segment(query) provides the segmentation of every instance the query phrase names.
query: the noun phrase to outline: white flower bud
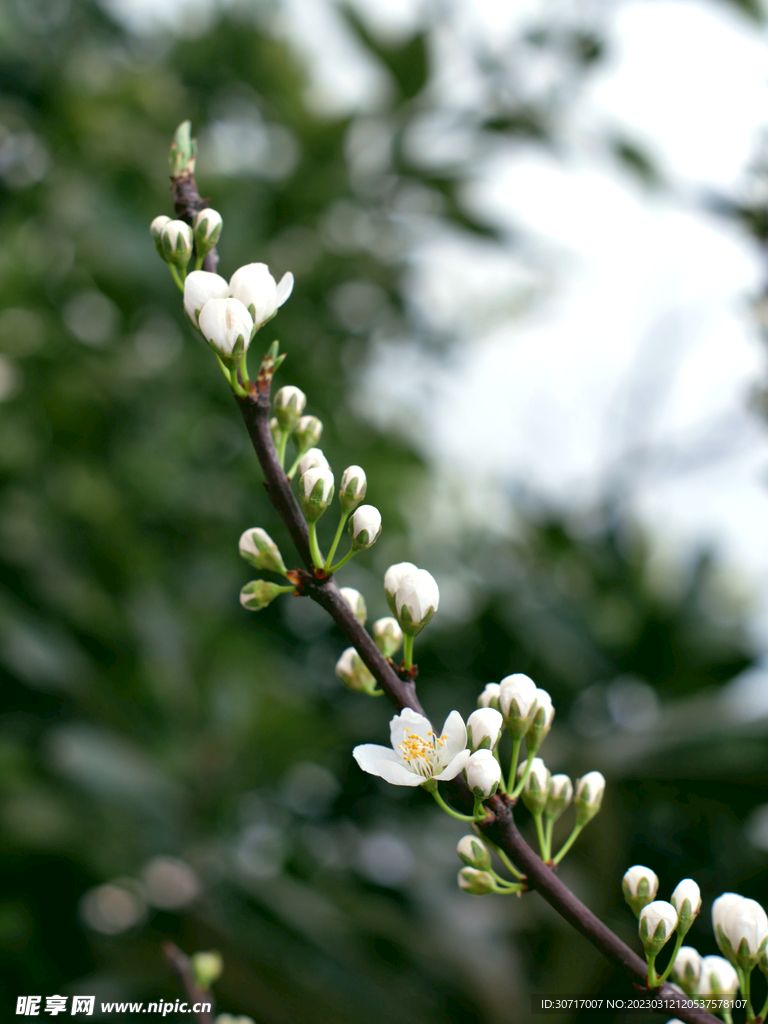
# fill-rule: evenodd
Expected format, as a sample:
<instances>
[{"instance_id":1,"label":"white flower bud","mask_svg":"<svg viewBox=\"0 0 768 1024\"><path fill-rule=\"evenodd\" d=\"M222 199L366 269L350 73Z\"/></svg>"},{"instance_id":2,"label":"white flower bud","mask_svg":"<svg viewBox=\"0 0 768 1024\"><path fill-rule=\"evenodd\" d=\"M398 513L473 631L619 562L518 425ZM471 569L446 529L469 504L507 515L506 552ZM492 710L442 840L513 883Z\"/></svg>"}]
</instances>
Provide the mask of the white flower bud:
<instances>
[{"instance_id":1,"label":"white flower bud","mask_svg":"<svg viewBox=\"0 0 768 1024\"><path fill-rule=\"evenodd\" d=\"M403 578L411 572L417 571L417 566L409 562L402 562L389 567L385 574L384 581L385 594L390 611L394 614L396 613L395 600L395 594Z\"/></svg>"},{"instance_id":2,"label":"white flower bud","mask_svg":"<svg viewBox=\"0 0 768 1024\"><path fill-rule=\"evenodd\" d=\"M373 635L376 645L384 657L393 657L402 644L403 640L403 633L396 619L392 617L385 617L376 621L373 625Z\"/></svg>"},{"instance_id":3,"label":"white flower bud","mask_svg":"<svg viewBox=\"0 0 768 1024\"><path fill-rule=\"evenodd\" d=\"M657 953L667 941L674 931L677 925L677 912L671 904L665 901L658 900L650 903L641 910L639 922L639 935L647 952L653 954Z\"/></svg>"},{"instance_id":4,"label":"white flower bud","mask_svg":"<svg viewBox=\"0 0 768 1024\"><path fill-rule=\"evenodd\" d=\"M267 607L280 593L284 592L282 586L265 580L256 580L248 583L240 591L240 603L245 609L255 611Z\"/></svg>"},{"instance_id":5,"label":"white flower bud","mask_svg":"<svg viewBox=\"0 0 768 1024\"><path fill-rule=\"evenodd\" d=\"M211 299L223 299L227 297L228 285L225 279L217 274L200 270L189 273L184 282L184 293L183 302L185 311L194 324L198 327L198 317L204 305Z\"/></svg>"},{"instance_id":6,"label":"white flower bud","mask_svg":"<svg viewBox=\"0 0 768 1024\"><path fill-rule=\"evenodd\" d=\"M198 988L205 990L209 989L211 984L219 978L223 969L223 958L220 952L216 951L199 952L192 955L191 960L192 969Z\"/></svg>"},{"instance_id":7,"label":"white flower bud","mask_svg":"<svg viewBox=\"0 0 768 1024\"><path fill-rule=\"evenodd\" d=\"M500 705L499 701L500 695L500 685L496 683L488 683L478 698L478 707L490 707L499 710Z\"/></svg>"},{"instance_id":8,"label":"white flower bud","mask_svg":"<svg viewBox=\"0 0 768 1024\"><path fill-rule=\"evenodd\" d=\"M507 728L513 738L518 739L526 734L533 719L537 689L535 683L526 675L517 673L506 677L500 682L499 703L499 709L504 717Z\"/></svg>"},{"instance_id":9,"label":"white flower bud","mask_svg":"<svg viewBox=\"0 0 768 1024\"><path fill-rule=\"evenodd\" d=\"M478 798L485 798L495 793L501 779L501 770L498 762L491 751L486 749L481 749L472 754L469 758L465 771L468 786Z\"/></svg>"},{"instance_id":10,"label":"white flower bud","mask_svg":"<svg viewBox=\"0 0 768 1024\"><path fill-rule=\"evenodd\" d=\"M521 796L524 804L533 814L540 814L546 806L549 796L551 781L551 776L549 770L541 758L535 757L532 761L526 777L525 782ZM526 773L527 763L519 765L517 775L519 781Z\"/></svg>"},{"instance_id":11,"label":"white flower bud","mask_svg":"<svg viewBox=\"0 0 768 1024\"><path fill-rule=\"evenodd\" d=\"M330 469L329 464L321 449L317 448L311 448L303 455L298 464L298 474L300 478L307 473L310 469L317 468Z\"/></svg>"},{"instance_id":12,"label":"white flower bud","mask_svg":"<svg viewBox=\"0 0 768 1024\"><path fill-rule=\"evenodd\" d=\"M163 252L161 235L164 227L171 222L171 218L164 215L160 215L152 220L150 227L150 231L156 250L163 260L165 260L165 256Z\"/></svg>"},{"instance_id":13,"label":"white flower bud","mask_svg":"<svg viewBox=\"0 0 768 1024\"><path fill-rule=\"evenodd\" d=\"M273 411L283 430L293 431L297 424L306 404L307 399L305 393L295 386L284 386L278 390L273 399L272 404Z\"/></svg>"},{"instance_id":14,"label":"white flower bud","mask_svg":"<svg viewBox=\"0 0 768 1024\"><path fill-rule=\"evenodd\" d=\"M238 300L231 298L215 298L207 301L199 313L198 322L201 331L206 340L217 352L222 361L228 365L235 366L240 362L250 343L252 327L252 320L246 309Z\"/></svg>"},{"instance_id":15,"label":"white flower bud","mask_svg":"<svg viewBox=\"0 0 768 1024\"><path fill-rule=\"evenodd\" d=\"M239 540L239 551L242 557L257 569L271 571L283 574L287 571L280 552L276 544L262 528L253 528L244 531Z\"/></svg>"},{"instance_id":16,"label":"white flower bud","mask_svg":"<svg viewBox=\"0 0 768 1024\"><path fill-rule=\"evenodd\" d=\"M573 795L573 786L569 777L564 774L551 775L549 796L544 810L546 815L556 820L563 812L571 802Z\"/></svg>"},{"instance_id":17,"label":"white flower bud","mask_svg":"<svg viewBox=\"0 0 768 1024\"><path fill-rule=\"evenodd\" d=\"M163 226L160 234L162 251L165 261L181 268L186 268L192 253L193 245L193 232L189 225L180 220L171 220Z\"/></svg>"},{"instance_id":18,"label":"white flower bud","mask_svg":"<svg viewBox=\"0 0 768 1024\"><path fill-rule=\"evenodd\" d=\"M689 930L701 908L701 896L700 889L697 883L691 879L683 879L676 887L671 896L670 901L677 911L679 919L678 931L683 936Z\"/></svg>"},{"instance_id":19,"label":"white flower bud","mask_svg":"<svg viewBox=\"0 0 768 1024\"><path fill-rule=\"evenodd\" d=\"M576 782L574 801L577 813L577 824L584 825L596 815L600 808L605 788L605 777L598 771L591 771Z\"/></svg>"},{"instance_id":20,"label":"white flower bud","mask_svg":"<svg viewBox=\"0 0 768 1024\"><path fill-rule=\"evenodd\" d=\"M726 915L733 905L744 898L736 893L726 892L714 900L711 911L713 930L719 946L722 949L721 941L722 929Z\"/></svg>"},{"instance_id":21,"label":"white flower bud","mask_svg":"<svg viewBox=\"0 0 768 1024\"><path fill-rule=\"evenodd\" d=\"M405 633L416 634L431 620L438 607L439 601L439 592L436 582L427 570L416 569L402 577L395 593L395 613L402 628Z\"/></svg>"},{"instance_id":22,"label":"white flower bud","mask_svg":"<svg viewBox=\"0 0 768 1024\"><path fill-rule=\"evenodd\" d=\"M230 283L230 295L240 300L252 315L256 331L274 317L278 309L289 297L293 288L293 274L285 273L278 286L264 263L251 263L240 268L233 274Z\"/></svg>"},{"instance_id":23,"label":"white flower bud","mask_svg":"<svg viewBox=\"0 0 768 1024\"><path fill-rule=\"evenodd\" d=\"M279 444L282 436L282 430L276 417L272 417L269 421L269 426L273 442L276 448Z\"/></svg>"},{"instance_id":24,"label":"white flower bud","mask_svg":"<svg viewBox=\"0 0 768 1024\"><path fill-rule=\"evenodd\" d=\"M641 865L634 865L625 872L622 881L622 889L625 900L638 918L642 909L654 900L658 891L659 881L658 877L651 869Z\"/></svg>"},{"instance_id":25,"label":"white flower bud","mask_svg":"<svg viewBox=\"0 0 768 1024\"><path fill-rule=\"evenodd\" d=\"M363 550L368 548L376 542L382 531L381 514L373 505L362 505L353 512L347 528L352 540L352 545L355 550Z\"/></svg>"},{"instance_id":26,"label":"white flower bud","mask_svg":"<svg viewBox=\"0 0 768 1024\"><path fill-rule=\"evenodd\" d=\"M299 494L301 506L307 521L311 523L319 519L328 507L333 497L334 485L333 473L328 469L318 468L309 469L301 478L299 484Z\"/></svg>"},{"instance_id":27,"label":"white flower bud","mask_svg":"<svg viewBox=\"0 0 768 1024\"><path fill-rule=\"evenodd\" d=\"M697 991L701 974L702 958L695 948L688 946L682 946L679 950L675 959L672 971L672 975L688 995L692 995Z\"/></svg>"},{"instance_id":28,"label":"white flower bud","mask_svg":"<svg viewBox=\"0 0 768 1024\"><path fill-rule=\"evenodd\" d=\"M768 943L768 918L762 906L754 900L744 898L732 903L725 914L721 928L721 935L723 942L721 949L728 958L746 970L752 969L758 962Z\"/></svg>"},{"instance_id":29,"label":"white flower bud","mask_svg":"<svg viewBox=\"0 0 768 1024\"><path fill-rule=\"evenodd\" d=\"M503 718L499 712L490 708L481 708L471 713L467 721L469 745L472 750L485 749L494 750L500 738L503 727Z\"/></svg>"},{"instance_id":30,"label":"white flower bud","mask_svg":"<svg viewBox=\"0 0 768 1024\"><path fill-rule=\"evenodd\" d=\"M725 959L716 955L704 956L701 961L699 982L697 994L702 997L711 996L734 995L739 987L738 976L733 966Z\"/></svg>"},{"instance_id":31,"label":"white flower bud","mask_svg":"<svg viewBox=\"0 0 768 1024\"><path fill-rule=\"evenodd\" d=\"M355 589L350 587L341 587L340 594L361 625L364 625L367 619L367 611L365 599L361 593Z\"/></svg>"},{"instance_id":32,"label":"white flower bud","mask_svg":"<svg viewBox=\"0 0 768 1024\"><path fill-rule=\"evenodd\" d=\"M351 647L343 652L336 665L335 671L338 678L351 690L369 694L373 694L376 688L376 682L375 678L364 663L355 649Z\"/></svg>"},{"instance_id":33,"label":"white flower bud","mask_svg":"<svg viewBox=\"0 0 768 1024\"><path fill-rule=\"evenodd\" d=\"M194 232L196 253L198 257L203 257L216 246L221 234L223 223L221 215L213 209L207 208L197 214L194 221Z\"/></svg>"},{"instance_id":34,"label":"white flower bud","mask_svg":"<svg viewBox=\"0 0 768 1024\"><path fill-rule=\"evenodd\" d=\"M536 705L531 724L526 735L526 743L529 752L538 750L545 737L549 733L555 712L549 692L537 687L535 699Z\"/></svg>"},{"instance_id":35,"label":"white flower bud","mask_svg":"<svg viewBox=\"0 0 768 1024\"><path fill-rule=\"evenodd\" d=\"M309 451L320 439L323 429L323 423L315 416L307 415L299 418L296 428L293 434L293 440L297 447L298 451L304 453Z\"/></svg>"},{"instance_id":36,"label":"white flower bud","mask_svg":"<svg viewBox=\"0 0 768 1024\"><path fill-rule=\"evenodd\" d=\"M483 842L475 835L464 835L457 844L457 854L464 864L477 870L483 871L491 868L491 857L490 852Z\"/></svg>"},{"instance_id":37,"label":"white flower bud","mask_svg":"<svg viewBox=\"0 0 768 1024\"><path fill-rule=\"evenodd\" d=\"M353 465L345 469L341 478L339 493L339 500L343 513L348 514L359 505L366 495L367 481L365 472L361 467Z\"/></svg>"},{"instance_id":38,"label":"white flower bud","mask_svg":"<svg viewBox=\"0 0 768 1024\"><path fill-rule=\"evenodd\" d=\"M474 895L482 895L491 893L496 891L496 886L493 877L486 871L481 871L471 867L463 867L458 874L458 882L460 889Z\"/></svg>"}]
</instances>

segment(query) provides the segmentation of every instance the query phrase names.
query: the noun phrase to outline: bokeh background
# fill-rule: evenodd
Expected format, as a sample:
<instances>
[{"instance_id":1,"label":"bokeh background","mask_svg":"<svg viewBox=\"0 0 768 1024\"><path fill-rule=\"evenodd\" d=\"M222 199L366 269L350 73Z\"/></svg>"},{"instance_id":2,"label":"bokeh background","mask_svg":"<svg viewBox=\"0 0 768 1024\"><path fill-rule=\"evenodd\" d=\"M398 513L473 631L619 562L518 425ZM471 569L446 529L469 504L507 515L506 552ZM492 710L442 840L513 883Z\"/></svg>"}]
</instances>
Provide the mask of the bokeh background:
<instances>
[{"instance_id":1,"label":"bokeh background","mask_svg":"<svg viewBox=\"0 0 768 1024\"><path fill-rule=\"evenodd\" d=\"M463 831L424 796L365 778L350 757L355 743L385 740L390 709L341 688L332 669L345 644L314 605L285 598L256 616L240 609L237 591L252 575L236 551L242 529L263 525L291 558L221 373L182 315L178 293L147 235L152 217L171 212L166 152L176 124L189 117L200 144L198 183L224 217L221 272L257 259L296 276L296 292L267 330L290 353L279 380L301 386L326 427L322 445L336 471L360 462L385 523L381 541L342 572L342 583L361 589L373 618L386 613L380 578L388 564L407 558L433 571L441 587L441 611L417 642L421 700L438 721L454 706L468 715L484 683L523 670L554 695L558 717L543 752L552 771L601 770L610 780L603 809L562 867L564 879L629 942L637 942L618 882L629 863L647 863L661 876L663 896L685 875L701 884L706 908L689 940L704 953L715 952L707 906L724 889L768 901L768 563L763 341L768 38L758 2L584 2L241 0L12 0L0 11L0 472L0 665L3 675L0 759L2 1005L13 1015L17 994L89 993L112 1000L179 996L160 954L162 938L225 955L217 1006L267 1024L508 1024L529 1018L529 993L627 994L630 988L538 899L475 899L457 891L455 843Z\"/></svg>"}]
</instances>

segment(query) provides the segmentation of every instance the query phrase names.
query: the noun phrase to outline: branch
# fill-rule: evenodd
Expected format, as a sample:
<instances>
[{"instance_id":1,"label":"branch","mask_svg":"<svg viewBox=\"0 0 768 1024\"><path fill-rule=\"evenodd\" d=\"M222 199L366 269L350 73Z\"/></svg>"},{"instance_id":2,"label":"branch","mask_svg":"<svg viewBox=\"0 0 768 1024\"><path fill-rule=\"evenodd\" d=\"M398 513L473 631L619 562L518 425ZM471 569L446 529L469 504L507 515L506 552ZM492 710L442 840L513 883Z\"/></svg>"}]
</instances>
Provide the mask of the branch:
<instances>
[{"instance_id":1,"label":"branch","mask_svg":"<svg viewBox=\"0 0 768 1024\"><path fill-rule=\"evenodd\" d=\"M166 941L163 945L163 952L170 968L179 978L184 988L191 1006L195 1003L208 1003L211 1007L210 1011L197 1011L194 1015L198 1024L214 1024L213 1003L213 996L211 990L199 988L196 983L190 959L172 941Z\"/></svg>"}]
</instances>

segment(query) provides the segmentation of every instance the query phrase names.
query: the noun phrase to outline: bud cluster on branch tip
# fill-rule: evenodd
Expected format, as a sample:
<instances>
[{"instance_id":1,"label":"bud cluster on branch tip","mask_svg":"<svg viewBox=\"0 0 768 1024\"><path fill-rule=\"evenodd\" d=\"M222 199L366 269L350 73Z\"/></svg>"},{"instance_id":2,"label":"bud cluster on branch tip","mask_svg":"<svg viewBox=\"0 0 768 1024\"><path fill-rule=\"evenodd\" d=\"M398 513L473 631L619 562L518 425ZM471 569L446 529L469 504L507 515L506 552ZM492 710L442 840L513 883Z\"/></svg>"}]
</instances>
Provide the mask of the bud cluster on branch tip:
<instances>
[{"instance_id":1,"label":"bud cluster on branch tip","mask_svg":"<svg viewBox=\"0 0 768 1024\"><path fill-rule=\"evenodd\" d=\"M382 778L394 785L415 786L454 779L466 768L471 753L466 746L466 725L457 710L450 713L440 733L436 733L428 719L406 707L402 712L391 719L390 728L391 748L375 744L364 744L354 748L353 756L363 771Z\"/></svg>"},{"instance_id":2,"label":"bud cluster on branch tip","mask_svg":"<svg viewBox=\"0 0 768 1024\"><path fill-rule=\"evenodd\" d=\"M273 398L272 405L273 411L282 430L290 433L296 428L300 417L306 405L307 398L304 392L297 387L289 385L279 389Z\"/></svg>"},{"instance_id":3,"label":"bud cluster on branch tip","mask_svg":"<svg viewBox=\"0 0 768 1024\"><path fill-rule=\"evenodd\" d=\"M639 920L639 934L647 954L654 956L658 953L673 933L677 925L677 913L672 904L662 900L658 900L650 903L641 910Z\"/></svg>"},{"instance_id":4,"label":"bud cluster on branch tip","mask_svg":"<svg viewBox=\"0 0 768 1024\"><path fill-rule=\"evenodd\" d=\"M476 869L472 867L465 867L460 870L458 877L458 884L460 889L472 895L483 895L495 892L497 888L493 877L489 872Z\"/></svg>"},{"instance_id":5,"label":"bud cluster on branch tip","mask_svg":"<svg viewBox=\"0 0 768 1024\"><path fill-rule=\"evenodd\" d=\"M320 440L323 430L323 425L318 417L312 415L300 416L293 434L293 439L297 447L298 453L303 453L307 452L315 446Z\"/></svg>"},{"instance_id":6,"label":"bud cluster on branch tip","mask_svg":"<svg viewBox=\"0 0 768 1024\"><path fill-rule=\"evenodd\" d=\"M217 951L195 953L191 958L191 964L197 986L202 989L209 989L212 983L220 977L223 969L223 956Z\"/></svg>"},{"instance_id":7,"label":"bud cluster on branch tip","mask_svg":"<svg viewBox=\"0 0 768 1024\"><path fill-rule=\"evenodd\" d=\"M551 775L549 795L543 812L550 818L556 821L571 802L573 795L573 786L569 777L564 774Z\"/></svg>"},{"instance_id":8,"label":"bud cluster on branch tip","mask_svg":"<svg viewBox=\"0 0 768 1024\"><path fill-rule=\"evenodd\" d=\"M245 531L241 536L239 542L239 551L241 556L257 569L270 571L285 574L286 568L280 552L276 544L262 528L252 528Z\"/></svg>"},{"instance_id":9,"label":"bud cluster on branch tip","mask_svg":"<svg viewBox=\"0 0 768 1024\"><path fill-rule=\"evenodd\" d=\"M399 649L403 641L403 633L396 619L392 617L383 617L373 624L373 635L375 644L384 657L391 658Z\"/></svg>"},{"instance_id":10,"label":"bud cluster on branch tip","mask_svg":"<svg viewBox=\"0 0 768 1024\"><path fill-rule=\"evenodd\" d=\"M698 990L701 974L702 958L695 948L688 946L682 946L677 953L672 970L672 976L684 991L690 996L694 995Z\"/></svg>"},{"instance_id":11,"label":"bud cluster on branch tip","mask_svg":"<svg viewBox=\"0 0 768 1024\"><path fill-rule=\"evenodd\" d=\"M337 677L351 690L369 694L373 694L376 689L376 682L375 678L364 663L355 649L351 647L345 650L337 662L335 669Z\"/></svg>"},{"instance_id":12,"label":"bud cluster on branch tip","mask_svg":"<svg viewBox=\"0 0 768 1024\"><path fill-rule=\"evenodd\" d=\"M234 367L240 363L250 343L253 327L251 316L241 302L233 298L213 298L206 302L199 314L198 321L199 328L205 339L227 366Z\"/></svg>"},{"instance_id":13,"label":"bud cluster on branch tip","mask_svg":"<svg viewBox=\"0 0 768 1024\"><path fill-rule=\"evenodd\" d=\"M298 466L298 473L300 478L304 475L311 469L319 468L326 469L330 468L328 461L320 448L309 448L299 461Z\"/></svg>"},{"instance_id":14,"label":"bud cluster on branch tip","mask_svg":"<svg viewBox=\"0 0 768 1024\"><path fill-rule=\"evenodd\" d=\"M339 493L339 500L343 513L347 515L355 509L365 497L367 486L367 480L365 472L361 467L355 465L345 468L341 478Z\"/></svg>"},{"instance_id":15,"label":"bud cluster on branch tip","mask_svg":"<svg viewBox=\"0 0 768 1024\"><path fill-rule=\"evenodd\" d=\"M465 865L481 871L489 870L491 866L491 857L490 852L483 842L475 835L464 835L457 844L457 853L460 859Z\"/></svg>"},{"instance_id":16,"label":"bud cluster on branch tip","mask_svg":"<svg viewBox=\"0 0 768 1024\"><path fill-rule=\"evenodd\" d=\"M532 814L539 815L544 811L549 797L551 778L550 772L541 758L536 757L532 760L526 776L521 796L524 804ZM518 780L526 774L527 764L521 764L518 769Z\"/></svg>"},{"instance_id":17,"label":"bud cluster on branch tip","mask_svg":"<svg viewBox=\"0 0 768 1024\"><path fill-rule=\"evenodd\" d=\"M701 997L733 996L739 988L739 981L737 973L733 966L724 958L716 955L710 955L702 958L701 962L699 983L697 995Z\"/></svg>"},{"instance_id":18,"label":"bud cluster on branch tip","mask_svg":"<svg viewBox=\"0 0 768 1024\"><path fill-rule=\"evenodd\" d=\"M701 909L701 896L700 889L697 883L691 879L683 879L674 889L670 899L678 914L678 932L682 937L687 933Z\"/></svg>"},{"instance_id":19,"label":"bud cluster on branch tip","mask_svg":"<svg viewBox=\"0 0 768 1024\"><path fill-rule=\"evenodd\" d=\"M278 596L286 591L286 587L264 580L256 580L248 583L240 591L240 603L245 609L255 611L265 608Z\"/></svg>"},{"instance_id":20,"label":"bud cluster on branch tip","mask_svg":"<svg viewBox=\"0 0 768 1024\"><path fill-rule=\"evenodd\" d=\"M487 749L481 749L471 754L467 762L465 773L468 786L477 799L484 799L494 794L501 780L501 768L493 753Z\"/></svg>"},{"instance_id":21,"label":"bud cluster on branch tip","mask_svg":"<svg viewBox=\"0 0 768 1024\"><path fill-rule=\"evenodd\" d=\"M714 901L712 909L712 921L716 939L720 950L731 963L745 970L752 970L758 963L768 947L768 918L762 906L752 899L745 898L733 893L725 893Z\"/></svg>"},{"instance_id":22,"label":"bud cluster on branch tip","mask_svg":"<svg viewBox=\"0 0 768 1024\"><path fill-rule=\"evenodd\" d=\"M503 718L499 712L491 708L479 708L470 715L467 722L469 745L473 752L480 749L494 750L498 744L503 727Z\"/></svg>"},{"instance_id":23,"label":"bud cluster on branch tip","mask_svg":"<svg viewBox=\"0 0 768 1024\"><path fill-rule=\"evenodd\" d=\"M397 618L404 633L415 635L430 622L439 605L439 592L436 582L428 571L419 569L411 563L405 562L389 567L384 578L385 592L389 606Z\"/></svg>"},{"instance_id":24,"label":"bud cluster on branch tip","mask_svg":"<svg viewBox=\"0 0 768 1024\"><path fill-rule=\"evenodd\" d=\"M340 589L340 594L350 609L361 625L365 625L367 618L367 610L365 600L362 594L354 588L348 587L344 587Z\"/></svg>"},{"instance_id":25,"label":"bud cluster on branch tip","mask_svg":"<svg viewBox=\"0 0 768 1024\"><path fill-rule=\"evenodd\" d=\"M588 822L599 812L605 788L605 777L598 771L591 771L576 782L574 801L577 817L576 821L577 825L582 826Z\"/></svg>"},{"instance_id":26,"label":"bud cluster on branch tip","mask_svg":"<svg viewBox=\"0 0 768 1024\"><path fill-rule=\"evenodd\" d=\"M300 479L299 486L299 495L301 507L306 519L310 523L317 521L327 509L332 501L334 490L334 476L330 469L317 467L307 470Z\"/></svg>"},{"instance_id":27,"label":"bud cluster on branch tip","mask_svg":"<svg viewBox=\"0 0 768 1024\"><path fill-rule=\"evenodd\" d=\"M202 260L218 243L223 225L223 219L215 209L207 208L197 214L194 221L194 238L197 257Z\"/></svg>"},{"instance_id":28,"label":"bud cluster on branch tip","mask_svg":"<svg viewBox=\"0 0 768 1024\"><path fill-rule=\"evenodd\" d=\"M658 876L650 868L640 865L634 865L625 872L622 881L622 890L625 900L638 918L642 909L654 900L658 892L659 882Z\"/></svg>"},{"instance_id":29,"label":"bud cluster on branch tip","mask_svg":"<svg viewBox=\"0 0 768 1024\"><path fill-rule=\"evenodd\" d=\"M373 505L362 505L352 513L347 529L351 537L353 549L357 551L367 549L375 543L382 531L381 514Z\"/></svg>"},{"instance_id":30,"label":"bud cluster on branch tip","mask_svg":"<svg viewBox=\"0 0 768 1024\"><path fill-rule=\"evenodd\" d=\"M478 698L478 708L492 708L499 711L500 685L496 683L488 683Z\"/></svg>"}]
</instances>

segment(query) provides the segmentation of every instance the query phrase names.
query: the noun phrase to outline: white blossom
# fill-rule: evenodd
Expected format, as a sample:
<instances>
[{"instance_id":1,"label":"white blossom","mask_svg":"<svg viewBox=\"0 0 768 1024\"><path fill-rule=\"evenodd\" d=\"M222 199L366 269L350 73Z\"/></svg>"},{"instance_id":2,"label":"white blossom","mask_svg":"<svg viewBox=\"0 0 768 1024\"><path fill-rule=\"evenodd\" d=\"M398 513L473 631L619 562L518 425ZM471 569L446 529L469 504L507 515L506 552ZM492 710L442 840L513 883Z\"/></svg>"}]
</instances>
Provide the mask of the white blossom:
<instances>
[{"instance_id":1,"label":"white blossom","mask_svg":"<svg viewBox=\"0 0 768 1024\"><path fill-rule=\"evenodd\" d=\"M198 316L205 304L211 299L223 299L227 297L228 285L225 279L217 274L200 270L189 273L185 279L183 301L185 311L194 324L198 325Z\"/></svg>"},{"instance_id":2,"label":"white blossom","mask_svg":"<svg viewBox=\"0 0 768 1024\"><path fill-rule=\"evenodd\" d=\"M639 928L640 937L646 948L657 951L665 944L676 928L678 919L677 913L672 904L662 900L658 900L650 903L640 911Z\"/></svg>"},{"instance_id":3,"label":"white blossom","mask_svg":"<svg viewBox=\"0 0 768 1024\"><path fill-rule=\"evenodd\" d=\"M466 767L471 752L466 748L466 725L457 710L450 713L439 736L426 718L407 707L401 714L394 717L390 725L391 749L380 745L366 743L353 749L353 756L362 770L383 778L394 785L417 786L428 780L447 781L454 778Z\"/></svg>"},{"instance_id":4,"label":"white blossom","mask_svg":"<svg viewBox=\"0 0 768 1024\"><path fill-rule=\"evenodd\" d=\"M352 539L353 545L356 549L360 550L370 547L379 538L382 528L380 511L371 505L361 505L353 513L349 521L348 530Z\"/></svg>"},{"instance_id":5,"label":"white blossom","mask_svg":"<svg viewBox=\"0 0 768 1024\"><path fill-rule=\"evenodd\" d=\"M298 464L298 473L300 478L306 474L309 469L316 468L330 468L328 462L321 449L317 448L310 448L302 457Z\"/></svg>"},{"instance_id":6,"label":"white blossom","mask_svg":"<svg viewBox=\"0 0 768 1024\"><path fill-rule=\"evenodd\" d=\"M480 708L470 714L467 723L468 734L471 749L476 750L483 747L493 750L499 741L503 727L503 718L499 711L491 708Z\"/></svg>"},{"instance_id":7,"label":"white blossom","mask_svg":"<svg viewBox=\"0 0 768 1024\"><path fill-rule=\"evenodd\" d=\"M395 613L404 632L417 632L430 621L439 606L439 591L435 580L427 570L417 569L402 577L395 593Z\"/></svg>"},{"instance_id":8,"label":"white blossom","mask_svg":"<svg viewBox=\"0 0 768 1024\"><path fill-rule=\"evenodd\" d=\"M247 310L236 298L213 298L206 302L199 314L199 327L204 337L223 359L231 358L238 362L250 344L252 325L252 320Z\"/></svg>"},{"instance_id":9,"label":"white blossom","mask_svg":"<svg viewBox=\"0 0 768 1024\"><path fill-rule=\"evenodd\" d=\"M732 995L738 990L739 984L737 973L732 965L725 958L715 955L710 955L702 958L701 963L698 990L698 995L702 996L717 995Z\"/></svg>"},{"instance_id":10,"label":"white blossom","mask_svg":"<svg viewBox=\"0 0 768 1024\"><path fill-rule=\"evenodd\" d=\"M273 317L292 292L294 280L292 273L286 273L278 285L270 273L267 265L262 263L252 263L239 268L232 276L229 287L231 296L240 300L251 313L257 330Z\"/></svg>"},{"instance_id":11,"label":"white blossom","mask_svg":"<svg viewBox=\"0 0 768 1024\"><path fill-rule=\"evenodd\" d=\"M468 786L476 796L488 797L494 793L501 779L501 767L491 751L487 749L480 749L471 754L467 762L465 771Z\"/></svg>"}]
</instances>

